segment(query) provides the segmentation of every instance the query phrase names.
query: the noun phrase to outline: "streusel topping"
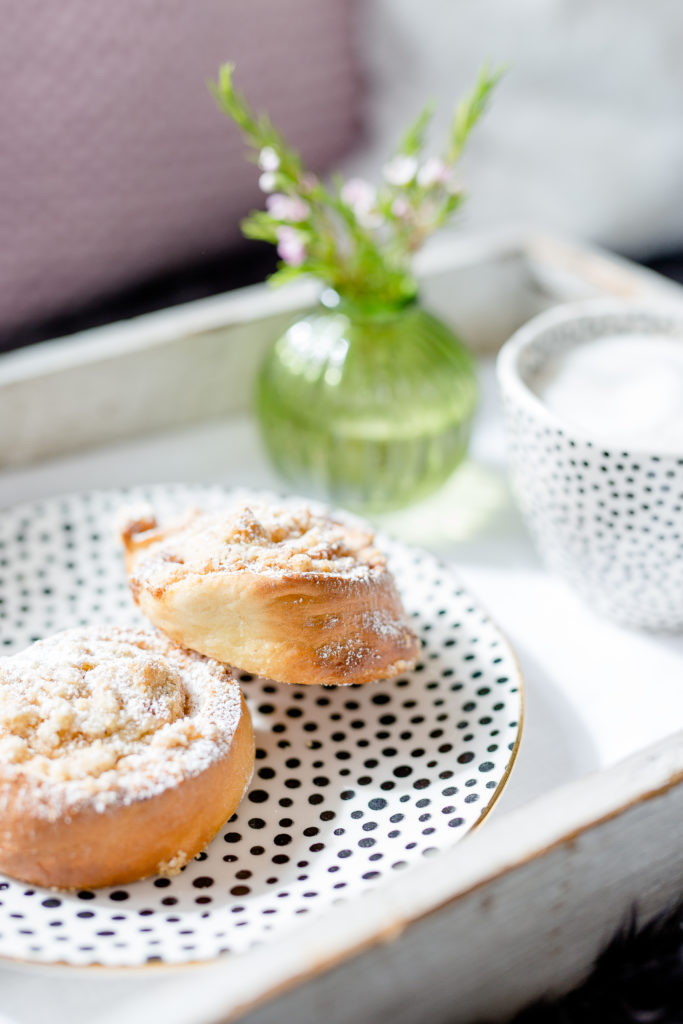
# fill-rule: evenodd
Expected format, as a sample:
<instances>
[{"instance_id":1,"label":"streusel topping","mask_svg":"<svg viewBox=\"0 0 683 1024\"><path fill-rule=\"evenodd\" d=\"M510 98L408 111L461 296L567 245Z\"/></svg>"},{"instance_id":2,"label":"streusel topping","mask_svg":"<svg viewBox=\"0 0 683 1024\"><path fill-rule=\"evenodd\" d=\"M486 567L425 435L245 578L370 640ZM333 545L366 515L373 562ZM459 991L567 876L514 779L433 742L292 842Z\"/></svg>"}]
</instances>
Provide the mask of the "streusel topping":
<instances>
[{"instance_id":1,"label":"streusel topping","mask_svg":"<svg viewBox=\"0 0 683 1024\"><path fill-rule=\"evenodd\" d=\"M373 533L358 527L347 525L315 513L306 505L275 506L269 505L254 505L222 512L196 512L187 516L181 524L162 530L160 538L152 542L135 566L134 579L143 585L168 584L188 573L204 574L211 572L246 570L266 575L311 574L363 579L386 566L386 559L373 545Z\"/></svg>"},{"instance_id":2,"label":"streusel topping","mask_svg":"<svg viewBox=\"0 0 683 1024\"><path fill-rule=\"evenodd\" d=\"M240 718L240 693L229 668L175 646L152 632L110 629L93 632L70 630L41 641L13 656L0 659L0 776L11 779L21 776L37 785L50 813L92 799L97 809L151 795L203 770L228 748Z\"/></svg>"}]
</instances>

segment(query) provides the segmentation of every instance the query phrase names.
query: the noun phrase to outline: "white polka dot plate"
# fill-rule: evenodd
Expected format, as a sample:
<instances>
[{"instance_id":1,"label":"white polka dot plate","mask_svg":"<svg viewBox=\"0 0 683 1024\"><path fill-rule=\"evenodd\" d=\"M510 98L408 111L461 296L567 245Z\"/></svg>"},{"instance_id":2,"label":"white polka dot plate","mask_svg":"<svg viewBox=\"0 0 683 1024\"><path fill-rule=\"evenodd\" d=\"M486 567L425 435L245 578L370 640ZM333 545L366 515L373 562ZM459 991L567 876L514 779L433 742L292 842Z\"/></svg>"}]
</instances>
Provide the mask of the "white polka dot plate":
<instances>
[{"instance_id":1,"label":"white polka dot plate","mask_svg":"<svg viewBox=\"0 0 683 1024\"><path fill-rule=\"evenodd\" d=\"M422 659L413 671L391 682L333 688L279 685L243 674L242 683L255 723L257 755L254 780L240 808L208 847L180 875L95 891L55 892L0 877L0 956L72 964L133 965L205 960L226 952L239 952L287 933L303 915L316 915L336 902L356 900L394 874L459 841L488 811L507 779L519 744L523 689L514 655L494 624L453 575L430 554L382 538L406 608L423 642ZM0 616L3 653L8 654L60 629L97 623L139 624L142 620L130 597L112 524L122 504L149 499L162 517L193 504L209 505L250 496L247 492L173 485L64 496L5 511L0 524Z\"/></svg>"}]
</instances>

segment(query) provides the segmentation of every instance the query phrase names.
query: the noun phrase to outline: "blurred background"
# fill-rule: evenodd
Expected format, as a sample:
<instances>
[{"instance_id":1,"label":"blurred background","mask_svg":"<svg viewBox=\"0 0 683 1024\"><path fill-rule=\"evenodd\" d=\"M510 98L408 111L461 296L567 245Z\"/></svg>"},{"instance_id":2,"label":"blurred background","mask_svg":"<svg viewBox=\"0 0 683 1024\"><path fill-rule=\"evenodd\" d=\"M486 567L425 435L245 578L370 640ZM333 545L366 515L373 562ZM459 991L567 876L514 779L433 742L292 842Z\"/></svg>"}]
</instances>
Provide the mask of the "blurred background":
<instances>
[{"instance_id":1,"label":"blurred background","mask_svg":"<svg viewBox=\"0 0 683 1024\"><path fill-rule=\"evenodd\" d=\"M257 108L266 109L317 172L337 170L374 177L405 123L429 97L439 102L434 136L438 138L455 100L473 80L484 58L510 67L489 114L475 134L461 169L471 197L457 225L470 231L523 223L593 240L677 276L683 276L683 3L675 0L501 0L303 0L193 0L119 0L114 4L84 0L0 0L2 103L0 107L0 348L7 349L264 279L275 263L271 247L241 240L238 219L263 201L237 129L218 112L206 86L224 59L236 62L238 82Z\"/></svg>"}]
</instances>

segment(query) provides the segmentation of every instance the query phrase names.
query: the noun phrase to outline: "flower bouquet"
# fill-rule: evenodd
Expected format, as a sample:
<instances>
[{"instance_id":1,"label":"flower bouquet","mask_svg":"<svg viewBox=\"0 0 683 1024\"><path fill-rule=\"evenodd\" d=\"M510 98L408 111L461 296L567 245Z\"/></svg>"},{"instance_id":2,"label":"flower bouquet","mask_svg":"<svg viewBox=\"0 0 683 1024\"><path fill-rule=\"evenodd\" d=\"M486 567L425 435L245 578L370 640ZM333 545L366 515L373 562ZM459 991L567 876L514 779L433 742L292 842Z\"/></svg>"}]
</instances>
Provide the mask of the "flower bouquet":
<instances>
[{"instance_id":1,"label":"flower bouquet","mask_svg":"<svg viewBox=\"0 0 683 1024\"><path fill-rule=\"evenodd\" d=\"M465 454L476 397L476 384L471 356L450 328L421 308L412 265L413 254L461 205L465 196L455 169L471 131L483 113L500 73L484 68L470 93L456 107L441 155L424 155L427 132L433 112L429 105L415 119L382 169L382 180L377 186L361 178L322 180L305 168L298 153L285 141L265 114L257 115L234 85L233 65L223 65L213 91L222 110L238 124L260 170L259 185L266 194L266 209L252 212L241 224L245 236L276 244L280 262L270 282L282 283L307 274L322 281L320 308L293 324L272 346L260 373L257 392L257 409L266 445L277 468L293 487L368 513L404 506L430 493L447 478Z\"/></svg>"}]
</instances>

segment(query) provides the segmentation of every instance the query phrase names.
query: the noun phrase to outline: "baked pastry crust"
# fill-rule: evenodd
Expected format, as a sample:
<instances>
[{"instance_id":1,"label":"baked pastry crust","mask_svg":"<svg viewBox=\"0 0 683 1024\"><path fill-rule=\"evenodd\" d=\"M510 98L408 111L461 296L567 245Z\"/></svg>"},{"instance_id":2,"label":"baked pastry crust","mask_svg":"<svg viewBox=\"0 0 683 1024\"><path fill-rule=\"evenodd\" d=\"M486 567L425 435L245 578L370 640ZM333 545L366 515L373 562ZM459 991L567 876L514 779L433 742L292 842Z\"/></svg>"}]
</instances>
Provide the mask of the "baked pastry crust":
<instances>
[{"instance_id":1,"label":"baked pastry crust","mask_svg":"<svg viewBox=\"0 0 683 1024\"><path fill-rule=\"evenodd\" d=\"M133 511L124 518L122 533L132 593L142 612L175 642L246 671L287 683L320 684L356 684L394 677L413 667L419 652L419 642L410 628L385 557L375 548L370 530L336 521L300 504L254 505L214 512L190 511L181 521L161 527L150 509Z\"/></svg>"},{"instance_id":2,"label":"baked pastry crust","mask_svg":"<svg viewBox=\"0 0 683 1024\"><path fill-rule=\"evenodd\" d=\"M155 873L175 874L205 846L235 810L252 776L255 745L249 713L234 677L227 667L171 645L162 635L135 629L102 628L94 630L69 630L39 642L16 655L0 659L0 871L27 882L46 886L87 888L124 883Z\"/></svg>"}]
</instances>

